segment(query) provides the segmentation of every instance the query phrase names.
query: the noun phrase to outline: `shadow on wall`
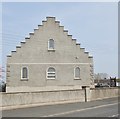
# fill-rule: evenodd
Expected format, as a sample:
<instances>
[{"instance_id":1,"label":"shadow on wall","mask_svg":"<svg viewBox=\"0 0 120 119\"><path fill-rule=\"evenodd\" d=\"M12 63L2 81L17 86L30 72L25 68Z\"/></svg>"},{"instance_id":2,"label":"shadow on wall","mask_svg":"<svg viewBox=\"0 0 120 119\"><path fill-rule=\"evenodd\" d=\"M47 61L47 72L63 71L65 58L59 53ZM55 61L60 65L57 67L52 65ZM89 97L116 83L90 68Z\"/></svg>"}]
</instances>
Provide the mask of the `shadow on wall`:
<instances>
[{"instance_id":1,"label":"shadow on wall","mask_svg":"<svg viewBox=\"0 0 120 119\"><path fill-rule=\"evenodd\" d=\"M0 92L6 92L6 83L5 82L1 80L0 83Z\"/></svg>"}]
</instances>

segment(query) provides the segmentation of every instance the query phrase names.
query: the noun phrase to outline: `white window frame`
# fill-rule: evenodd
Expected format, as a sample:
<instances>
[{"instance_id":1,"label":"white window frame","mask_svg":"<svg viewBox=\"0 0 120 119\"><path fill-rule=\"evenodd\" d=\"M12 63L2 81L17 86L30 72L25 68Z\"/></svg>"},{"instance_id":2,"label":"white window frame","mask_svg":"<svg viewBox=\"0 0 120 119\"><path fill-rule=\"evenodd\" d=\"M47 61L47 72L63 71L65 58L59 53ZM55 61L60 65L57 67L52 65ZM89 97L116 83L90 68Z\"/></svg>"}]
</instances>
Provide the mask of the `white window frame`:
<instances>
[{"instance_id":1,"label":"white window frame","mask_svg":"<svg viewBox=\"0 0 120 119\"><path fill-rule=\"evenodd\" d=\"M55 42L52 38L48 40L48 51L55 51ZM53 40L54 42L54 48L50 48L49 45L50 47L50 40Z\"/></svg>"},{"instance_id":2,"label":"white window frame","mask_svg":"<svg viewBox=\"0 0 120 119\"><path fill-rule=\"evenodd\" d=\"M80 80L81 79L80 76L78 77L75 76L76 72L76 68L79 68L79 71L80 69L81 68L77 66L77 67L74 68L74 79L76 79Z\"/></svg>"},{"instance_id":3,"label":"white window frame","mask_svg":"<svg viewBox=\"0 0 120 119\"><path fill-rule=\"evenodd\" d=\"M56 79L56 69L55 68L51 66L51 67L48 67L46 73L46 79ZM48 69L50 68L54 68L55 72L48 72ZM48 77L50 76L54 76L52 78ZM51 73L50 75L48 74Z\"/></svg>"},{"instance_id":4,"label":"white window frame","mask_svg":"<svg viewBox=\"0 0 120 119\"><path fill-rule=\"evenodd\" d=\"M28 80L29 78L29 70L27 66L22 66L21 69L21 80ZM27 78L23 78L23 68L27 68Z\"/></svg>"}]
</instances>

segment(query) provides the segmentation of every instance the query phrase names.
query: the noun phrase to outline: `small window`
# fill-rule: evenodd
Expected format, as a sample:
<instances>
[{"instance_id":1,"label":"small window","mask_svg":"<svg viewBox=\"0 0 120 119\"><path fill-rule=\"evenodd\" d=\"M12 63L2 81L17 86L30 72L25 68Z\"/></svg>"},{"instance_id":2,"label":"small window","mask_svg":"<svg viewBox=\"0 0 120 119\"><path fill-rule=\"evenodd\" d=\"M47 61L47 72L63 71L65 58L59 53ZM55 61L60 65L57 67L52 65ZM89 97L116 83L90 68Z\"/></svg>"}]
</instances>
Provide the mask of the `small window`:
<instances>
[{"instance_id":1,"label":"small window","mask_svg":"<svg viewBox=\"0 0 120 119\"><path fill-rule=\"evenodd\" d=\"M49 39L48 44L48 49L50 50L54 50L54 40L53 39Z\"/></svg>"},{"instance_id":2,"label":"small window","mask_svg":"<svg viewBox=\"0 0 120 119\"><path fill-rule=\"evenodd\" d=\"M55 69L52 67L50 67L47 71L47 79L55 79L56 78Z\"/></svg>"},{"instance_id":3,"label":"small window","mask_svg":"<svg viewBox=\"0 0 120 119\"><path fill-rule=\"evenodd\" d=\"M26 67L22 67L21 75L21 79L28 79L28 68Z\"/></svg>"},{"instance_id":4,"label":"small window","mask_svg":"<svg viewBox=\"0 0 120 119\"><path fill-rule=\"evenodd\" d=\"M74 78L76 79L80 79L80 68L78 67L76 67L74 73Z\"/></svg>"}]
</instances>

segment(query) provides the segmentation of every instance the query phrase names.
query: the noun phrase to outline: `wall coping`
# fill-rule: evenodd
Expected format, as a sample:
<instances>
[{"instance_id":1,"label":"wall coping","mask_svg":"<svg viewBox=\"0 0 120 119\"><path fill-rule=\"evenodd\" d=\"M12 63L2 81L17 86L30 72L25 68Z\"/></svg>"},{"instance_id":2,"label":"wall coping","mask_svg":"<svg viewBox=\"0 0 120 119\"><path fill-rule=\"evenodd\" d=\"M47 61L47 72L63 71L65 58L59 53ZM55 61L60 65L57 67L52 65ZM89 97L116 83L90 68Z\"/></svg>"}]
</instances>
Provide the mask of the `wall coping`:
<instances>
[{"instance_id":1,"label":"wall coping","mask_svg":"<svg viewBox=\"0 0 120 119\"><path fill-rule=\"evenodd\" d=\"M51 90L45 91L47 90L41 91L34 91L22 92L1 92L0 94L4 94L2 95L9 94L13 94L26 93L36 93L49 92L56 92L69 91L76 91L74 90L79 91L77 90L85 91L82 89L65 89L61 90Z\"/></svg>"},{"instance_id":2,"label":"wall coping","mask_svg":"<svg viewBox=\"0 0 120 119\"><path fill-rule=\"evenodd\" d=\"M89 90L99 90L112 89L120 89L119 87L103 87L101 88L92 88Z\"/></svg>"}]
</instances>

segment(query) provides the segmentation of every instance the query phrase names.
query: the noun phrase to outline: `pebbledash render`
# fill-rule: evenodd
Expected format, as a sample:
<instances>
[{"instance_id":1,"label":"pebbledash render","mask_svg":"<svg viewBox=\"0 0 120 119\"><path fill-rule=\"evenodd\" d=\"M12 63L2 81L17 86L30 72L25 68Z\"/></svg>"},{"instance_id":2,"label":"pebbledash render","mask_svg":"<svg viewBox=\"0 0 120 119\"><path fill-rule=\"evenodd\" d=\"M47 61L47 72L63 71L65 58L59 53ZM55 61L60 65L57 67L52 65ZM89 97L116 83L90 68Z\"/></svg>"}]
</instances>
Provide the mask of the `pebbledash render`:
<instances>
[{"instance_id":1,"label":"pebbledash render","mask_svg":"<svg viewBox=\"0 0 120 119\"><path fill-rule=\"evenodd\" d=\"M16 51L12 51L11 53L12 54L7 56L7 72L6 76L7 80L7 84L6 88L7 92L25 92L29 91L58 90L81 89L84 87L94 88L93 75L94 74L93 67L93 57L88 55L90 54L87 51L86 53L84 48L80 48L80 44L76 43L76 39L72 39L72 35L69 35L67 30L64 30L64 26L60 26L60 22L55 20L55 17L46 17L47 21L42 21L42 25L38 25L38 29L34 29L34 33L29 33L30 36L25 38L25 42L21 42L21 46L16 46Z\"/></svg>"}]
</instances>

